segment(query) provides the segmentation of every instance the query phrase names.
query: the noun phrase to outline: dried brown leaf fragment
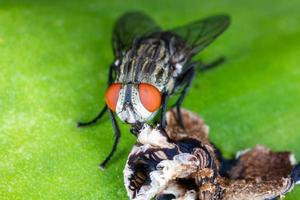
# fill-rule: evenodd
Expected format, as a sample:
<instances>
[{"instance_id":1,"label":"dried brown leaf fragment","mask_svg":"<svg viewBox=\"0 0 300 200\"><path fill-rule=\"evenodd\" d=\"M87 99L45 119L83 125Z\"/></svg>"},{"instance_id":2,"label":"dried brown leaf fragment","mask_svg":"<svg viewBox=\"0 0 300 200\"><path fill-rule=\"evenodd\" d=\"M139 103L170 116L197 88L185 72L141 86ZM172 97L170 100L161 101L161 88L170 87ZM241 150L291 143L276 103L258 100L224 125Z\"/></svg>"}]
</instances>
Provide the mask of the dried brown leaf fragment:
<instances>
[{"instance_id":1,"label":"dried brown leaf fragment","mask_svg":"<svg viewBox=\"0 0 300 200\"><path fill-rule=\"evenodd\" d=\"M208 137L209 128L198 115L189 111L182 109L182 116L184 125L183 129L177 122L177 113L174 109L167 113L167 126L165 130L158 127L152 127L146 124L141 129L138 135L138 143L135 145L130 154L124 170L124 179L129 198L137 200L141 199L145 200L155 198L161 200L173 199L184 200L241 200L261 200L282 197L288 192L292 190L295 184L299 182L300 174L300 166L295 164L295 160L292 153L286 152L273 152L269 149L261 145L257 145L255 148L246 150L239 154L229 167L227 173L221 172L223 161L217 153L215 146L211 143Z\"/></svg>"}]
</instances>

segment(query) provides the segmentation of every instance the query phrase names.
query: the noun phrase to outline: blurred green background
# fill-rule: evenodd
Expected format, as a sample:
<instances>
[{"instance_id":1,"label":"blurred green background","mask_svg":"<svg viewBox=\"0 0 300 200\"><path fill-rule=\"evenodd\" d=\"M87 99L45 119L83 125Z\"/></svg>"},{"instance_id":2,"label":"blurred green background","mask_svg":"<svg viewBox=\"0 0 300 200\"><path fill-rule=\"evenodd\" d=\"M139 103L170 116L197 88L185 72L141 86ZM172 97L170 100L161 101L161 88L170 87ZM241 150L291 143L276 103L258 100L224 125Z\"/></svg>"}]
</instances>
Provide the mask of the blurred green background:
<instances>
[{"instance_id":1,"label":"blurred green background","mask_svg":"<svg viewBox=\"0 0 300 200\"><path fill-rule=\"evenodd\" d=\"M112 27L118 16L128 10L141 10L152 16L162 27L171 28L215 13L229 13L232 18L232 24L227 32L200 55L205 61L209 61L221 55L226 55L228 60L225 64L204 74L198 74L184 103L185 107L202 115L211 128L210 137L221 149L227 157L233 156L236 151L250 147L258 143L266 145L274 150L288 150L294 152L298 161L300 157L300 109L299 105L300 97L300 25L300 0L278 1L262 1L258 0L246 1L182 1L178 0L126 1L47 1L28 0L20 1L0 0L0 188L0 199L126 199L122 173L126 158L135 140L126 125L120 125L123 134L118 150L105 171L100 171L97 166L105 157L112 146L113 136L111 124L107 116L96 126L84 129L75 128L76 121L90 119L98 113L104 102L104 96L108 67L113 59L111 44ZM300 199L300 187L287 195L287 199Z\"/></svg>"}]
</instances>

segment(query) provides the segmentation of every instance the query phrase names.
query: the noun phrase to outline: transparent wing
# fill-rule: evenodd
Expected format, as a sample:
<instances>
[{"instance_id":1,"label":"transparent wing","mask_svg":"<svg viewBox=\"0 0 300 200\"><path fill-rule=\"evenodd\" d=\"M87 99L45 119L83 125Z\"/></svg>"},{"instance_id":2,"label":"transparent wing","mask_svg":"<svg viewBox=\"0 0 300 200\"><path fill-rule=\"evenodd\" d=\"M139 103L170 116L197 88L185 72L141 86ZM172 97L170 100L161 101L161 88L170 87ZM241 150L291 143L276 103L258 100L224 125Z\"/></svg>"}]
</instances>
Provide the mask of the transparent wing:
<instances>
[{"instance_id":1,"label":"transparent wing","mask_svg":"<svg viewBox=\"0 0 300 200\"><path fill-rule=\"evenodd\" d=\"M128 12L121 16L117 21L114 28L113 33L113 47L114 53L117 57L121 56L123 52L129 49L132 45L135 39L149 35L152 33L158 32L161 30L159 26L148 16L140 12Z\"/></svg>"},{"instance_id":2,"label":"transparent wing","mask_svg":"<svg viewBox=\"0 0 300 200\"><path fill-rule=\"evenodd\" d=\"M199 20L183 26L173 29L169 30L169 32L173 33L178 36L181 37L186 44L190 49L191 50L191 54L194 55L198 53L202 50L218 37L221 34L226 30L230 23L230 17L226 15L216 15L218 16L214 16Z\"/></svg>"}]
</instances>

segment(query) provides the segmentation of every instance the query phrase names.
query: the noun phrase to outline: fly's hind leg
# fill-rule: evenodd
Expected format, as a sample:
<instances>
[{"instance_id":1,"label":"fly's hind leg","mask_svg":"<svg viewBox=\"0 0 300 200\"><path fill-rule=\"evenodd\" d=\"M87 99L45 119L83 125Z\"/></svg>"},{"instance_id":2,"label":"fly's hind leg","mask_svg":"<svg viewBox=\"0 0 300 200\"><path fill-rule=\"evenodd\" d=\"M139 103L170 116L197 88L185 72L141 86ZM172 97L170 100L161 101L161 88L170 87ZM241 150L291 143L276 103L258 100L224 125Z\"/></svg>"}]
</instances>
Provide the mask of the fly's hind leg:
<instances>
[{"instance_id":1,"label":"fly's hind leg","mask_svg":"<svg viewBox=\"0 0 300 200\"><path fill-rule=\"evenodd\" d=\"M183 128L184 128L184 125L181 113L181 109L180 108L187 93L190 87L192 82L195 75L195 68L193 63L190 68L182 75L182 79L176 84L180 85L184 85L183 91L181 93L179 97L173 107L176 107L177 115L178 124Z\"/></svg>"},{"instance_id":2,"label":"fly's hind leg","mask_svg":"<svg viewBox=\"0 0 300 200\"><path fill-rule=\"evenodd\" d=\"M206 71L214 68L222 64L226 61L226 58L223 56L222 56L218 58L209 63L204 63L201 61L197 61L197 68L201 71L205 72Z\"/></svg>"}]
</instances>

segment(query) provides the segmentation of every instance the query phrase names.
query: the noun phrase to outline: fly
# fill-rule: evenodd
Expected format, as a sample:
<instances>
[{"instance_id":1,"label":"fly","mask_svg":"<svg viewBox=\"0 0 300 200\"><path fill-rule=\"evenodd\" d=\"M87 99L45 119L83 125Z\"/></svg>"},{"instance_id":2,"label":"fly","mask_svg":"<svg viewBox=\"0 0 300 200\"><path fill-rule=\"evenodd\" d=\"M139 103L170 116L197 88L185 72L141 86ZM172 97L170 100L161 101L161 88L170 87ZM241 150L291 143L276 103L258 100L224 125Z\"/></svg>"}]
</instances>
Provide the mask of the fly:
<instances>
[{"instance_id":1,"label":"fly","mask_svg":"<svg viewBox=\"0 0 300 200\"><path fill-rule=\"evenodd\" d=\"M192 58L206 47L228 28L230 21L229 15L218 15L199 20L183 26L168 30L161 29L151 18L144 14L139 12L129 12L120 17L117 21L114 28L112 41L115 60L110 66L108 76L108 87L105 96L106 104L98 115L92 121L83 123L79 122L77 126L82 127L96 123L106 112L108 112L114 129L115 137L113 146L109 154L106 158L99 166L103 169L114 153L120 137L120 132L115 115L119 117L121 121L129 124L133 127L138 124L142 124L149 121L161 110L160 123L162 127L166 127L165 111L166 113L168 97L178 91L181 91L180 95L175 104L179 118L179 123L182 124L180 109L182 102L188 91L194 77L196 67L204 71L221 63L224 58L220 58L209 64L204 64L199 61L192 61Z\"/></svg>"}]
</instances>

